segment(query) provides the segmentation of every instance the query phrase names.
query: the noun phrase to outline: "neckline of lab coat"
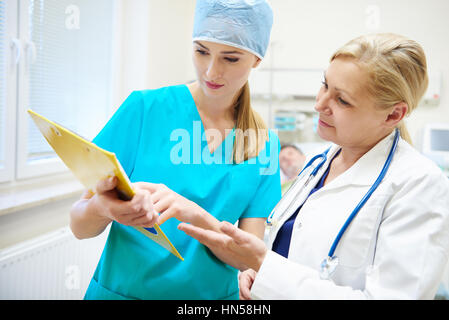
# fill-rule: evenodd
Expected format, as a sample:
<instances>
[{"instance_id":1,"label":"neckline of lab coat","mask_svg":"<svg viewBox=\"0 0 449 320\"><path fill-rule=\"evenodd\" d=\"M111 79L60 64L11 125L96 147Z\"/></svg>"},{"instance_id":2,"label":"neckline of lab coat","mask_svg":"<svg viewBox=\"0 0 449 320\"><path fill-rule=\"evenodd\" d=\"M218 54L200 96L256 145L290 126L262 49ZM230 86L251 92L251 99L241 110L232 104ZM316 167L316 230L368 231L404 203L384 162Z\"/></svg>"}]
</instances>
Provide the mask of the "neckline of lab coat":
<instances>
[{"instance_id":1,"label":"neckline of lab coat","mask_svg":"<svg viewBox=\"0 0 449 320\"><path fill-rule=\"evenodd\" d=\"M379 175L384 165L393 142L395 132L393 132L380 141L357 161L348 169L322 188L324 190L328 190L338 188L343 186L352 185L368 186L373 184ZM333 145L328 154L326 169L330 161L336 153L341 147L337 145Z\"/></svg>"}]
</instances>

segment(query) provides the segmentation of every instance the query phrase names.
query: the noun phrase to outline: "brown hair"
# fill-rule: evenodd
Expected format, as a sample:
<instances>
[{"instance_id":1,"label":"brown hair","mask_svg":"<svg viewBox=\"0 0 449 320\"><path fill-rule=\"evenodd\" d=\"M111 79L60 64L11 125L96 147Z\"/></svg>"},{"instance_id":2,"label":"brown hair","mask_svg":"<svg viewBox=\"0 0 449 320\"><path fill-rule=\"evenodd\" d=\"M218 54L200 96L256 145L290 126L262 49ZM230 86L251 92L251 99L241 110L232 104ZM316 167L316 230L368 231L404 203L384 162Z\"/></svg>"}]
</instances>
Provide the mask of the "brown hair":
<instances>
[{"instance_id":1,"label":"brown hair","mask_svg":"<svg viewBox=\"0 0 449 320\"><path fill-rule=\"evenodd\" d=\"M267 126L259 114L251 108L250 89L248 82L245 83L235 103L235 116L236 120L235 141L233 151L233 161L236 163L240 163L257 156L265 148L265 143L269 138Z\"/></svg>"},{"instance_id":2,"label":"brown hair","mask_svg":"<svg viewBox=\"0 0 449 320\"><path fill-rule=\"evenodd\" d=\"M370 82L367 89L371 96L375 98L378 106L382 108L389 108L401 102L405 102L408 106L407 117L417 107L428 86L427 62L423 48L416 42L403 36L390 33L381 33L362 36L350 41L332 55L331 61L341 56L354 58L361 67L368 72ZM398 126L402 138L411 144L411 139L403 119Z\"/></svg>"}]
</instances>

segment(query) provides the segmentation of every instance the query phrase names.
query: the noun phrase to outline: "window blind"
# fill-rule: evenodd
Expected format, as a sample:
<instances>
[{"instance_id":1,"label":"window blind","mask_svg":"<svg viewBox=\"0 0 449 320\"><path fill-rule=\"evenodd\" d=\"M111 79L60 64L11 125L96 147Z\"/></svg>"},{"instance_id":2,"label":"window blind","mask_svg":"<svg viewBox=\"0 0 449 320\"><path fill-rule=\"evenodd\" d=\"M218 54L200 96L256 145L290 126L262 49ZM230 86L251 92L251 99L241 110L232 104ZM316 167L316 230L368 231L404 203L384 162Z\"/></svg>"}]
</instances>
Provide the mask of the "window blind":
<instances>
[{"instance_id":1,"label":"window blind","mask_svg":"<svg viewBox=\"0 0 449 320\"><path fill-rule=\"evenodd\" d=\"M4 167L5 158L4 143L5 131L5 127L6 95L6 52L7 48L6 25L6 0L0 0L0 168Z\"/></svg>"},{"instance_id":2,"label":"window blind","mask_svg":"<svg viewBox=\"0 0 449 320\"><path fill-rule=\"evenodd\" d=\"M63 125L87 138L92 139L106 122L111 101L111 69L113 1L109 0L29 0L29 18L29 38L31 42L26 45L26 57L29 69L28 85L29 87L27 107ZM55 156L47 142L43 138L38 130L29 119L28 128L28 160L33 160Z\"/></svg>"}]
</instances>

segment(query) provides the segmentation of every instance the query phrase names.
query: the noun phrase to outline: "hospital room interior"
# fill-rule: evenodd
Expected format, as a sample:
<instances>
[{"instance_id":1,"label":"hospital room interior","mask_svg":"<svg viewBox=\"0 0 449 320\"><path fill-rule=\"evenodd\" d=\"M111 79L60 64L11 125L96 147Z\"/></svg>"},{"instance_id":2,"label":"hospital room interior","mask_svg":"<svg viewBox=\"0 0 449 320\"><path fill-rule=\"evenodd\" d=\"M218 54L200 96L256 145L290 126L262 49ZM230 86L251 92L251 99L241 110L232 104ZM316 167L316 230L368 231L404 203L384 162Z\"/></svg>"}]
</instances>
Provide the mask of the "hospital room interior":
<instances>
[{"instance_id":1,"label":"hospital room interior","mask_svg":"<svg viewBox=\"0 0 449 320\"><path fill-rule=\"evenodd\" d=\"M0 0L0 300L77 300L83 298L100 257L107 238L109 229L93 239L77 240L70 229L70 209L86 189L53 151L28 113L28 108L91 141L96 136L129 95L134 91L191 83L196 79L192 58L192 33L196 0ZM313 0L270 0L274 18L270 42L265 57L249 76L252 107L278 136L281 145L280 174L283 193L309 159L330 145L317 134L318 114L315 109L316 97L333 52L351 39L364 34L388 32L404 35L419 42L426 52L429 80L428 88L416 111L405 120L415 148L438 166L449 179L449 62L449 1L445 0ZM449 264L435 298L441 300L449 300ZM153 150L156 158L159 150Z\"/></svg>"}]
</instances>

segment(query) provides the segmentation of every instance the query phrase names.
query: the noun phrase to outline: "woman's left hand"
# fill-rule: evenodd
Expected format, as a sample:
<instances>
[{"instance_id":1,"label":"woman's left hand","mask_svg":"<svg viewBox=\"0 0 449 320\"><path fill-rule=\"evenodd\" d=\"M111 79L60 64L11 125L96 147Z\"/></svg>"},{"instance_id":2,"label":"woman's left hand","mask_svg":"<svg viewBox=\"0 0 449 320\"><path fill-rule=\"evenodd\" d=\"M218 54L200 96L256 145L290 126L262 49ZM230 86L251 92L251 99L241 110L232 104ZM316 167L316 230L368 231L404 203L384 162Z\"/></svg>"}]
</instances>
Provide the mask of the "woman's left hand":
<instances>
[{"instance_id":1,"label":"woman's left hand","mask_svg":"<svg viewBox=\"0 0 449 320\"><path fill-rule=\"evenodd\" d=\"M153 203L153 210L160 214L156 223L160 225L171 218L175 218L183 222L194 223L196 219L204 210L195 203L180 195L173 191L163 184L156 184L143 182L139 183L139 187L147 190L151 192L151 199Z\"/></svg>"},{"instance_id":2,"label":"woman's left hand","mask_svg":"<svg viewBox=\"0 0 449 320\"><path fill-rule=\"evenodd\" d=\"M265 257L267 250L264 242L256 236L242 230L227 222L220 222L219 227L220 232L216 232L211 230L207 230L190 224L181 223L178 228L208 247L213 251L220 252L220 259L224 262L242 271L246 270L250 268L256 271L258 271Z\"/></svg>"}]
</instances>

